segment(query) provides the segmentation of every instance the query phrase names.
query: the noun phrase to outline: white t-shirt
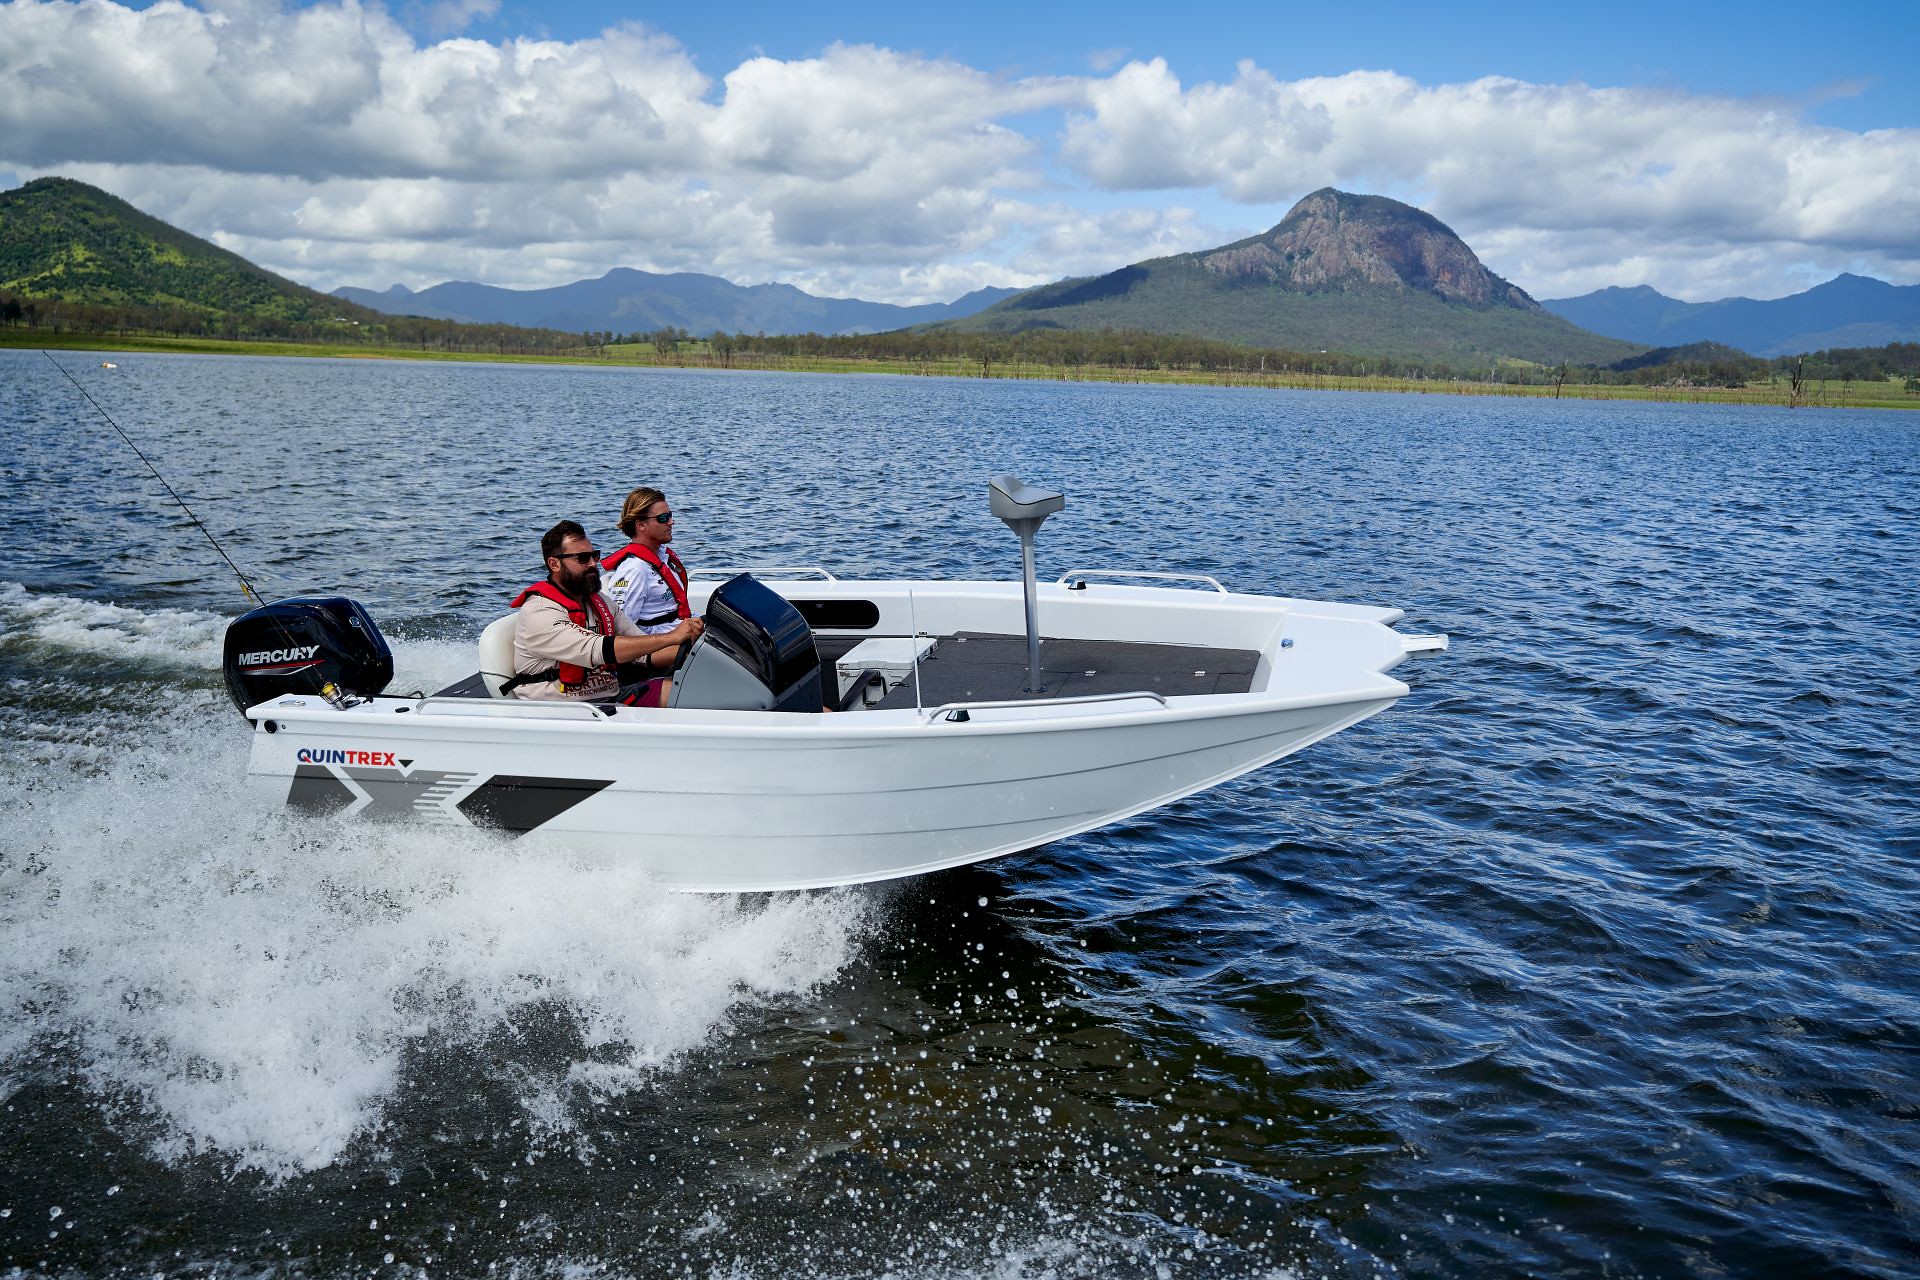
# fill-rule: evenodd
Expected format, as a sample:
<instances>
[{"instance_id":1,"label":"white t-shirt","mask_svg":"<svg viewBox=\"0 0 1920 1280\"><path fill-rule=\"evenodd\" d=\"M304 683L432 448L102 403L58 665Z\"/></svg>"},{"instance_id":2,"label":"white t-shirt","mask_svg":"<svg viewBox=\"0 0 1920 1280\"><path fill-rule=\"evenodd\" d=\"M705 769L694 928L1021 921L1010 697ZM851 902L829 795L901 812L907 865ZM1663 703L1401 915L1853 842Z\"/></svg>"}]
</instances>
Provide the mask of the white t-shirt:
<instances>
[{"instance_id":1,"label":"white t-shirt","mask_svg":"<svg viewBox=\"0 0 1920 1280\"><path fill-rule=\"evenodd\" d=\"M637 555L629 555L604 577L603 592L618 603L629 619L638 624L644 619L666 616L666 621L638 627L641 634L659 634L673 629L679 622L676 616L677 604L672 591L660 573ZM671 572L671 564L662 553L661 558Z\"/></svg>"}]
</instances>

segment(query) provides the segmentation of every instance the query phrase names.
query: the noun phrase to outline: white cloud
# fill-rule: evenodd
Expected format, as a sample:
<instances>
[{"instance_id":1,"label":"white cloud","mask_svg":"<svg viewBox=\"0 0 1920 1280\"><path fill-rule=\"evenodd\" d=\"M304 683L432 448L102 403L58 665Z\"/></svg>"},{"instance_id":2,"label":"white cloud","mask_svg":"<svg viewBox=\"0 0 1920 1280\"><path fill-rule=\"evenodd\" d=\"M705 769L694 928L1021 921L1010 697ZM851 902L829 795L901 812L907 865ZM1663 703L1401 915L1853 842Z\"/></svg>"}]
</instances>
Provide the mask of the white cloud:
<instances>
[{"instance_id":1,"label":"white cloud","mask_svg":"<svg viewBox=\"0 0 1920 1280\"><path fill-rule=\"evenodd\" d=\"M1537 292L1552 292L1543 282L1587 255L1594 238L1615 248L1614 269L1642 270L1674 290L1709 280L1788 283L1782 268L1795 261L1848 259L1913 279L1911 262L1920 255L1920 128L1857 133L1813 125L1778 103L1691 96L1668 90L1532 84L1502 77L1429 87L1393 73L1369 71L1288 82L1244 61L1232 82L1183 88L1163 61L1132 62L1089 88L1086 109L1069 119L1062 153L1090 181L1109 190L1210 187L1239 202L1278 201L1324 186L1401 195L1449 222L1497 266L1502 239L1528 239L1527 270L1505 269Z\"/></svg>"},{"instance_id":2,"label":"white cloud","mask_svg":"<svg viewBox=\"0 0 1920 1280\"><path fill-rule=\"evenodd\" d=\"M380 9L327 3L288 12L205 13L168 0L140 12L95 0L75 4L22 0L0 12L0 74L24 90L0 95L0 132L11 160L38 166L78 161L196 165L219 171L285 174L317 182L338 178L563 178L626 169L681 171L696 152L698 130L713 110L701 100L710 85L671 39L636 28L618 28L576 43L520 39L497 44L458 38L420 47Z\"/></svg>"},{"instance_id":3,"label":"white cloud","mask_svg":"<svg viewBox=\"0 0 1920 1280\"><path fill-rule=\"evenodd\" d=\"M714 79L670 35L627 24L586 39L417 40L377 5L331 0L289 10L258 0L192 7L169 0L135 11L104 0L16 0L0 6L0 170L78 176L309 284L428 284L458 276L523 287L600 274L614 265L710 271L749 283L780 278L819 292L923 302L987 283L1027 284L1219 243L1274 221L1291 201L1323 184L1398 196L1445 218L1499 271L1541 297L1642 280L1676 294L1785 292L1832 268L1920 280L1920 129L1861 133L1817 127L1781 104L1501 79L1428 86L1384 70L1288 81L1247 61L1228 82L1183 86L1163 62L1094 53L1092 76L1009 79L954 62L852 44L796 61L754 56ZM498 0L445 0L406 11L451 32L499 13Z\"/></svg>"},{"instance_id":4,"label":"white cloud","mask_svg":"<svg viewBox=\"0 0 1920 1280\"><path fill-rule=\"evenodd\" d=\"M1847 271L1903 283L1920 283L1920 259L1823 249L1789 241L1732 242L1707 236L1688 237L1606 229L1576 232L1510 229L1487 232L1474 237L1475 250L1492 269L1509 278L1524 281L1529 292L1541 299L1574 296L1609 286L1650 285L1666 294L1696 302L1737 296L1770 297L1801 291Z\"/></svg>"},{"instance_id":5,"label":"white cloud","mask_svg":"<svg viewBox=\"0 0 1920 1280\"><path fill-rule=\"evenodd\" d=\"M1039 184L1034 142L997 121L1077 94L1074 81L1006 81L968 67L864 46L838 46L811 60L748 59L715 85L671 38L628 25L579 41L449 39L420 46L381 10L346 1L283 13L268 6L199 11L168 0L140 12L97 0L21 3L0 7L0 81L26 90L0 95L0 165L88 178L154 212L319 285L388 282L358 273L405 263L404 282L424 285L456 270L484 267L498 283L553 283L553 268L595 274L614 265L709 270L748 280L808 273L828 284L883 276L897 293L939 261L978 261L1020 218L1006 194Z\"/></svg>"},{"instance_id":6,"label":"white cloud","mask_svg":"<svg viewBox=\"0 0 1920 1280\"><path fill-rule=\"evenodd\" d=\"M1296 90L1243 62L1239 79L1229 86L1206 84L1184 91L1163 60L1132 62L1087 86L1090 112L1069 120L1064 147L1067 156L1102 186L1115 190L1216 186L1237 200L1276 200L1303 190L1302 178L1317 171L1315 157L1328 143L1331 124L1327 106L1305 100Z\"/></svg>"},{"instance_id":7,"label":"white cloud","mask_svg":"<svg viewBox=\"0 0 1920 1280\"><path fill-rule=\"evenodd\" d=\"M1032 211L1027 223L1034 232L1012 257L1012 264L1044 279L1105 273L1134 262L1207 248L1247 235L1263 228L1249 227L1226 228L1203 220L1191 210L1180 206L1163 209L1125 208L1092 214L1060 203Z\"/></svg>"}]
</instances>

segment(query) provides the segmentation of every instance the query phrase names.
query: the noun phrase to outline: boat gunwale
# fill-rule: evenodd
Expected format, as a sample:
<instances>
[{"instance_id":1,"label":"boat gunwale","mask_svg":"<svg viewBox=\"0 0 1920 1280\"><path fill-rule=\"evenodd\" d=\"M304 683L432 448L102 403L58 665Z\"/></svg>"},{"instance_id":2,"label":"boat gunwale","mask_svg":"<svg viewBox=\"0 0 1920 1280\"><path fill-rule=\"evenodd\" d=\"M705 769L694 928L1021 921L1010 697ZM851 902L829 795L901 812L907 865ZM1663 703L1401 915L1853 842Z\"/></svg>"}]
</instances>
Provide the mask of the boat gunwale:
<instances>
[{"instance_id":1,"label":"boat gunwale","mask_svg":"<svg viewBox=\"0 0 1920 1280\"><path fill-rule=\"evenodd\" d=\"M248 720L273 720L282 724L330 724L405 730L411 726L497 726L513 734L550 733L569 738L584 733L626 736L666 732L677 738L892 738L926 734L960 737L1205 720L1386 699L1396 701L1411 694L1409 685L1375 672L1382 685L1294 695L1257 693L1172 696L1148 710L1122 710L968 720L930 720L914 710L866 711L841 715L637 708L594 719L563 720L545 716L516 714L517 708L475 701L479 711L410 713L422 699L389 694L346 708L278 705L289 697L305 704L311 695L288 695L247 709ZM367 709L382 702L405 704L375 718ZM720 716L740 718L738 724L694 718ZM1058 704L1041 698L1030 705L1038 711Z\"/></svg>"}]
</instances>

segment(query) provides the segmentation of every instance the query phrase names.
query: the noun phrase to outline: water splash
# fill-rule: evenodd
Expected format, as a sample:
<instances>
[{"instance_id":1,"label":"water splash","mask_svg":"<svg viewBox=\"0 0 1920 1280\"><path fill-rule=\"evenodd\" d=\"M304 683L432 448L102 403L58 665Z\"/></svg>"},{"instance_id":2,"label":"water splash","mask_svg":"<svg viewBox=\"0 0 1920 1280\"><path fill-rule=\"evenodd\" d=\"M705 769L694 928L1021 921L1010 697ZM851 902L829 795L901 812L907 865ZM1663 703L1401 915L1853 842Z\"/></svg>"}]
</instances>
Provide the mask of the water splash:
<instances>
[{"instance_id":1,"label":"water splash","mask_svg":"<svg viewBox=\"0 0 1920 1280\"><path fill-rule=\"evenodd\" d=\"M220 644L227 619L207 612L169 608L136 608L50 593L34 593L15 582L0 582L0 642L17 652L32 647L75 655L90 655L148 667L163 666L218 670L221 655Z\"/></svg>"},{"instance_id":2,"label":"water splash","mask_svg":"<svg viewBox=\"0 0 1920 1280\"><path fill-rule=\"evenodd\" d=\"M141 612L14 589L0 595L0 621L15 652L23 638L44 657L61 648L120 655L157 649L198 675L176 696L121 701L73 742L23 731L0 750L5 835L0 835L0 1070L10 1088L59 1062L114 1105L148 1118L151 1148L165 1159L211 1150L276 1178L325 1166L379 1126L413 1047L477 1042L529 1016L568 1022L566 1089L596 1092L633 1087L723 1030L738 1005L799 994L836 975L858 951L879 899L863 894L788 895L760 902L670 894L635 868L576 856L556 841L515 842L493 833L299 823L243 785L247 735L222 696L209 687L222 618L180 611ZM471 652L453 641L401 642L397 666L433 673ZM530 1124L564 1130L567 1094L525 1089ZM13 727L58 719L28 698ZM86 768L48 768L62 747Z\"/></svg>"}]
</instances>

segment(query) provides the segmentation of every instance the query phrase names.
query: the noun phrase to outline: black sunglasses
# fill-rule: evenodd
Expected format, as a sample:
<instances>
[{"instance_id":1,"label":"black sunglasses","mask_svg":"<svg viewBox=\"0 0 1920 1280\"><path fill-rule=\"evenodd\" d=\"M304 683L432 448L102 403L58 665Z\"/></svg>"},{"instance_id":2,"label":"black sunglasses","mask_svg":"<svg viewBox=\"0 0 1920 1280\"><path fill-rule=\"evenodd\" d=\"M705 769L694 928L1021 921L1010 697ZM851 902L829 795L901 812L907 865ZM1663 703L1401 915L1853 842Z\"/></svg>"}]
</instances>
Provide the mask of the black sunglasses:
<instances>
[{"instance_id":1,"label":"black sunglasses","mask_svg":"<svg viewBox=\"0 0 1920 1280\"><path fill-rule=\"evenodd\" d=\"M638 517L637 523L643 524L650 520L662 525L666 525L672 523L675 517L672 511L655 515Z\"/></svg>"},{"instance_id":2,"label":"black sunglasses","mask_svg":"<svg viewBox=\"0 0 1920 1280\"><path fill-rule=\"evenodd\" d=\"M556 553L556 557L564 561L570 561L583 566L596 563L599 558L597 551L589 550L575 553Z\"/></svg>"}]
</instances>

